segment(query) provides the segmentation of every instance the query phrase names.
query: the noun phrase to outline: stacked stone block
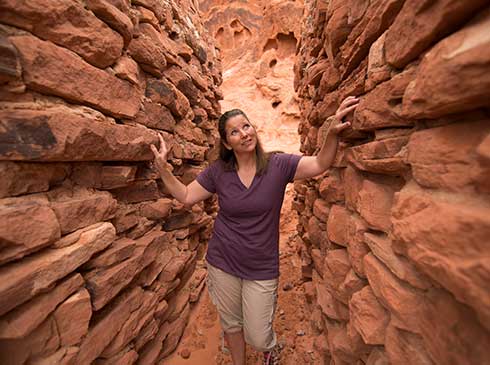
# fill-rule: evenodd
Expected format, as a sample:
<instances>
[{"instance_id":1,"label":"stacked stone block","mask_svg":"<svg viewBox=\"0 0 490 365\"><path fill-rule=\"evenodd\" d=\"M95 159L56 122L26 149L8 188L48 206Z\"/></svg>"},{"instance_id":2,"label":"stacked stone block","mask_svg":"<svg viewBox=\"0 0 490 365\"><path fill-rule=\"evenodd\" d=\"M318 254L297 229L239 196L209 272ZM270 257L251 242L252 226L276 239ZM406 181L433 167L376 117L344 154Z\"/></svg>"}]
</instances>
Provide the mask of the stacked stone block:
<instances>
[{"instance_id":1,"label":"stacked stone block","mask_svg":"<svg viewBox=\"0 0 490 365\"><path fill-rule=\"evenodd\" d=\"M0 364L156 364L174 349L188 321L191 303L196 301L204 284L205 271L202 260L214 213L213 202L202 203L190 209L172 199L151 163L153 156L149 144L157 144L160 133L172 149L169 156L175 174L186 183L190 182L216 154L217 133L215 123L219 113L221 70L211 41L203 30L195 3L187 1L125 0L85 0L27 1L7 0L0 4L0 256Z\"/></svg>"},{"instance_id":2,"label":"stacked stone block","mask_svg":"<svg viewBox=\"0 0 490 365\"><path fill-rule=\"evenodd\" d=\"M324 364L481 364L489 362L488 347L490 340L490 201L489 197L490 167L490 9L486 1L439 0L430 2L414 0L346 1L329 0L325 1L306 1L302 36L295 68L295 86L301 99L302 122L299 128L302 151L308 155L317 152L337 107L347 95L359 96L361 101L351 119L353 129L342 135L337 160L324 176L295 184L297 195L293 206L300 214L298 249L302 257L307 297L313 310L312 325L316 332L315 348L322 354Z\"/></svg>"}]
</instances>

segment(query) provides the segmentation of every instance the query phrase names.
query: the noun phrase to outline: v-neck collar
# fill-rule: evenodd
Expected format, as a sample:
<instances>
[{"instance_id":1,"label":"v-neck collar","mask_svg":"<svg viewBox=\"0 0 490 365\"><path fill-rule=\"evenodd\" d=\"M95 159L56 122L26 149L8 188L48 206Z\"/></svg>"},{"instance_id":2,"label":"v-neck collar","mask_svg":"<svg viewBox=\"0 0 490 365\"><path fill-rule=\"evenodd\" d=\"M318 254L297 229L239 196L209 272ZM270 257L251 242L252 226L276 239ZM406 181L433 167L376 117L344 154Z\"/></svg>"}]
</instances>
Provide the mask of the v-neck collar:
<instances>
[{"instance_id":1,"label":"v-neck collar","mask_svg":"<svg viewBox=\"0 0 490 365\"><path fill-rule=\"evenodd\" d=\"M258 173L255 173L253 178L249 186L247 187L243 182L240 177L238 173L238 170L235 169L234 172L238 180L241 185L245 190L249 190L251 188L255 181L257 174Z\"/></svg>"}]
</instances>

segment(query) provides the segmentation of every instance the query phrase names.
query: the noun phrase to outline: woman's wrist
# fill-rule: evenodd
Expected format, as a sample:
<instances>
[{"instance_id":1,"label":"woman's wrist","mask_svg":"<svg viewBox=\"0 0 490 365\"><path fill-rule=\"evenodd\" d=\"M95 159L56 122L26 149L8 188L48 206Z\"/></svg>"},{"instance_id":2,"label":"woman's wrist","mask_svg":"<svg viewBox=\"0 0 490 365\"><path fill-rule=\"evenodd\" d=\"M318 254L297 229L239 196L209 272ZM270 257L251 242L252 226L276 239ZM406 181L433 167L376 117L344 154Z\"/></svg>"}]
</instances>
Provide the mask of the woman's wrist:
<instances>
[{"instance_id":1,"label":"woman's wrist","mask_svg":"<svg viewBox=\"0 0 490 365\"><path fill-rule=\"evenodd\" d=\"M171 164L166 161L157 161L155 165L160 173L168 172L172 172L173 169Z\"/></svg>"}]
</instances>

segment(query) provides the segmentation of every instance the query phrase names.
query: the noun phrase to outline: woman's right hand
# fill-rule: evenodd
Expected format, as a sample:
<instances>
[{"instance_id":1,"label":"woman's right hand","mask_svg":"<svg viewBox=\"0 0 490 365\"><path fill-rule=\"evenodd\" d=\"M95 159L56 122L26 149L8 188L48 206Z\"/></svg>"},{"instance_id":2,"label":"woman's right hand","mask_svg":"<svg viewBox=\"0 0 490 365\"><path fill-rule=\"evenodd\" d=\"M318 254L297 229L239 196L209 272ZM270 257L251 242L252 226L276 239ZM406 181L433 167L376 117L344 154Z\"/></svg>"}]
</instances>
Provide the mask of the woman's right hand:
<instances>
[{"instance_id":1,"label":"woman's right hand","mask_svg":"<svg viewBox=\"0 0 490 365\"><path fill-rule=\"evenodd\" d=\"M168 163L167 161L167 157L169 150L164 140L160 134L158 134L158 135L160 142L160 149L158 150L153 143L150 147L155 157L154 162L156 167L160 170L166 167Z\"/></svg>"}]
</instances>

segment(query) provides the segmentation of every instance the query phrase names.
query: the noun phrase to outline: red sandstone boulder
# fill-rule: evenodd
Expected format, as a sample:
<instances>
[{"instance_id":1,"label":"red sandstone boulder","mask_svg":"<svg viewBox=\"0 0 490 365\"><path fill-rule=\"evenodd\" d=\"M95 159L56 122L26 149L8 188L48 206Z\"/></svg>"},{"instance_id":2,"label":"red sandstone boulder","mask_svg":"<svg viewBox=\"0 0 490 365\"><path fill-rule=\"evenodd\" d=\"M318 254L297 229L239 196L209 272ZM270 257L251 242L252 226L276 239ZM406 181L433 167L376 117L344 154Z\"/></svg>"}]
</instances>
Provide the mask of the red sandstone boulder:
<instances>
[{"instance_id":1,"label":"red sandstone boulder","mask_svg":"<svg viewBox=\"0 0 490 365\"><path fill-rule=\"evenodd\" d=\"M385 46L386 58L388 62L397 68L402 68L407 65L410 61L418 57L429 46L456 29L476 14L478 10L488 3L483 0L477 0L469 2L462 2L455 0L444 0L436 1L428 5L420 0L410 0L405 2L403 7L392 25L387 32L386 37Z\"/></svg>"},{"instance_id":2,"label":"red sandstone boulder","mask_svg":"<svg viewBox=\"0 0 490 365\"><path fill-rule=\"evenodd\" d=\"M80 349L75 361L76 364L85 365L91 364L103 351L111 342L126 322L130 316L142 303L144 296L144 292L140 287L135 287L125 292L117 298L113 306L107 309L104 316L101 316L99 320L92 325L89 331L80 344Z\"/></svg>"},{"instance_id":3,"label":"red sandstone boulder","mask_svg":"<svg viewBox=\"0 0 490 365\"><path fill-rule=\"evenodd\" d=\"M392 240L388 237L384 235L377 235L366 232L364 235L364 241L371 250L374 255L389 268L392 273L402 280L407 282L416 288L425 289L430 288L430 283L424 275L418 272L416 268L406 258L395 253L392 248Z\"/></svg>"},{"instance_id":4,"label":"red sandstone boulder","mask_svg":"<svg viewBox=\"0 0 490 365\"><path fill-rule=\"evenodd\" d=\"M375 41L370 48L368 59L368 64L366 84L366 91L370 91L375 88L378 84L387 80L391 78L392 68L387 63L385 57L385 40L387 31Z\"/></svg>"},{"instance_id":5,"label":"red sandstone boulder","mask_svg":"<svg viewBox=\"0 0 490 365\"><path fill-rule=\"evenodd\" d=\"M21 68L20 62L17 50L7 38L3 36L0 36L0 55L1 53L0 62L0 81L2 84L6 82L13 81L20 79L22 73Z\"/></svg>"},{"instance_id":6,"label":"red sandstone boulder","mask_svg":"<svg viewBox=\"0 0 490 365\"><path fill-rule=\"evenodd\" d=\"M133 24L130 19L126 14L110 3L110 1L100 0L86 0L87 7L99 18L106 23L112 28L118 32L122 36L124 40L124 44L127 46L131 40L133 35Z\"/></svg>"},{"instance_id":7,"label":"red sandstone boulder","mask_svg":"<svg viewBox=\"0 0 490 365\"><path fill-rule=\"evenodd\" d=\"M3 159L18 160L62 161L75 160L123 160L134 161L151 159L151 151L148 145L157 143L157 138L154 133L143 127L133 127L109 123L106 119L89 113L82 109L82 113L64 107L44 110L28 110L4 111L0 112L4 132L0 133L0 145L5 146L0 154ZM86 148L87 144L91 145L91 148ZM24 143L25 139L31 143ZM29 124L29 128L23 127Z\"/></svg>"},{"instance_id":8,"label":"red sandstone boulder","mask_svg":"<svg viewBox=\"0 0 490 365\"><path fill-rule=\"evenodd\" d=\"M490 340L490 336L487 328L485 328L486 322L477 319L475 312L465 305L454 299L454 296L444 290L436 289L431 289L424 294L424 304L421 311L414 318L418 325L423 339L425 348L435 363L485 363L488 357L487 345ZM458 331L453 330L457 325Z\"/></svg>"},{"instance_id":9,"label":"red sandstone boulder","mask_svg":"<svg viewBox=\"0 0 490 365\"><path fill-rule=\"evenodd\" d=\"M475 150L479 144L485 145L483 141L485 134L490 133L490 128L487 121L469 123L460 123L419 131L412 134L409 141L407 161L411 165L414 178L420 185L431 188L437 188L452 191L465 191L472 192L481 190L485 191L485 185L484 181L490 170L490 165L482 162L475 157ZM426 142L430 140L430 145Z\"/></svg>"},{"instance_id":10,"label":"red sandstone boulder","mask_svg":"<svg viewBox=\"0 0 490 365\"><path fill-rule=\"evenodd\" d=\"M366 222L355 214L350 215L347 230L347 250L352 267L356 274L361 277L365 278L365 273L363 263L363 259L366 254L370 252L369 248L366 244L364 240L364 234L368 229Z\"/></svg>"},{"instance_id":11,"label":"red sandstone boulder","mask_svg":"<svg viewBox=\"0 0 490 365\"><path fill-rule=\"evenodd\" d=\"M133 340L137 338L143 327L153 319L153 315L156 309L157 299L156 295L150 291L145 291L139 307L131 313L128 319L124 323L118 333L111 342L104 350L100 356L103 358L110 358L120 354L124 349Z\"/></svg>"},{"instance_id":12,"label":"red sandstone boulder","mask_svg":"<svg viewBox=\"0 0 490 365\"><path fill-rule=\"evenodd\" d=\"M459 31L441 41L425 55L419 67L416 78L408 86L403 97L403 115L407 118L434 118L453 113L462 112L481 107L486 107L490 98L490 78L487 67L490 63L489 40L481 35L486 34L490 21L490 12L485 11Z\"/></svg>"},{"instance_id":13,"label":"red sandstone boulder","mask_svg":"<svg viewBox=\"0 0 490 365\"><path fill-rule=\"evenodd\" d=\"M136 247L132 255L127 259L119 263L109 267L99 267L85 274L84 277L87 283L87 287L91 294L93 310L99 310L104 306L132 281L137 275L155 259L155 254L168 244L166 240L167 237L164 232L154 231L135 241Z\"/></svg>"},{"instance_id":14,"label":"red sandstone boulder","mask_svg":"<svg viewBox=\"0 0 490 365\"><path fill-rule=\"evenodd\" d=\"M145 82L143 73L141 69L135 61L130 57L124 54L117 62L113 68L116 76L131 83L137 87L140 87Z\"/></svg>"},{"instance_id":15,"label":"red sandstone boulder","mask_svg":"<svg viewBox=\"0 0 490 365\"><path fill-rule=\"evenodd\" d=\"M61 304L56 309L54 313L54 318L56 322L57 329L60 335L60 342L61 346L66 347L73 346L79 344L81 339L87 334L92 313L89 292L84 288L82 288L68 298Z\"/></svg>"},{"instance_id":16,"label":"red sandstone boulder","mask_svg":"<svg viewBox=\"0 0 490 365\"><path fill-rule=\"evenodd\" d=\"M37 296L28 302L22 305L17 307L1 318L0 323L0 339L12 339L24 337L30 333L39 325L55 310L57 306L73 293L79 289L83 284L83 279L80 274L73 274L65 280L61 281L55 288L47 293L41 294Z\"/></svg>"},{"instance_id":17,"label":"red sandstone boulder","mask_svg":"<svg viewBox=\"0 0 490 365\"><path fill-rule=\"evenodd\" d=\"M389 232L391 228L391 211L394 195L401 182L397 179L391 179L387 177L385 178L367 179L363 180L362 189L359 193L358 209L361 216L367 223L370 228L386 232Z\"/></svg>"},{"instance_id":18,"label":"red sandstone boulder","mask_svg":"<svg viewBox=\"0 0 490 365\"><path fill-rule=\"evenodd\" d=\"M396 175L402 175L408 168L405 162L405 150L404 148L408 141L408 136L389 138L379 141L375 141L359 145L348 149L347 156L348 161L361 170L379 174Z\"/></svg>"},{"instance_id":19,"label":"red sandstone boulder","mask_svg":"<svg viewBox=\"0 0 490 365\"><path fill-rule=\"evenodd\" d=\"M396 326L402 329L415 333L419 333L419 326L417 322L413 320L423 308L424 301L422 293L416 290L393 275L374 255L370 253L364 257L364 267L368 281L373 292L382 305L390 311L392 320L396 321Z\"/></svg>"},{"instance_id":20,"label":"red sandstone boulder","mask_svg":"<svg viewBox=\"0 0 490 365\"><path fill-rule=\"evenodd\" d=\"M349 302L350 316L350 320L363 339L366 344L377 345L384 345L385 337L385 331L389 321L389 314L381 305L376 298L371 289L370 286L365 286L363 289L353 294L351 301Z\"/></svg>"},{"instance_id":21,"label":"red sandstone boulder","mask_svg":"<svg viewBox=\"0 0 490 365\"><path fill-rule=\"evenodd\" d=\"M407 85L416 77L416 68L412 67L397 75L391 79L380 84L373 90L365 96L361 98L358 106L355 111L352 125L354 129L365 130L372 130L381 128L392 127L409 126L413 125L413 121L402 116L402 102Z\"/></svg>"},{"instance_id":22,"label":"red sandstone boulder","mask_svg":"<svg viewBox=\"0 0 490 365\"><path fill-rule=\"evenodd\" d=\"M385 344L386 354L391 364L402 364L415 362L415 363L423 365L431 365L435 364L425 346L422 338L418 335L396 327L394 324L390 323L386 329Z\"/></svg>"},{"instance_id":23,"label":"red sandstone boulder","mask_svg":"<svg viewBox=\"0 0 490 365\"><path fill-rule=\"evenodd\" d=\"M330 318L341 321L345 321L349 319L349 311L347 306L333 297L329 290L323 282L318 282L316 286L317 303L320 307L325 315Z\"/></svg>"},{"instance_id":24,"label":"red sandstone boulder","mask_svg":"<svg viewBox=\"0 0 490 365\"><path fill-rule=\"evenodd\" d=\"M147 85L145 93L146 97L153 101L161 104L169 108L174 115L175 116L180 118L185 117L190 110L190 105L189 101L181 91L176 88L173 84L163 77L162 79L150 79L147 81Z\"/></svg>"},{"instance_id":25,"label":"red sandstone boulder","mask_svg":"<svg viewBox=\"0 0 490 365\"><path fill-rule=\"evenodd\" d=\"M120 201L127 203L137 203L146 201L151 200L155 200L160 199L161 195L157 185L156 181L152 180L139 180L141 181L136 181L127 186L111 190L111 193Z\"/></svg>"},{"instance_id":26,"label":"red sandstone boulder","mask_svg":"<svg viewBox=\"0 0 490 365\"><path fill-rule=\"evenodd\" d=\"M30 89L43 93L56 95L72 101L91 106L116 117L134 118L139 108L141 91L128 82L90 65L68 50L32 36L14 36L9 38L19 52L23 73L23 80Z\"/></svg>"},{"instance_id":27,"label":"red sandstone boulder","mask_svg":"<svg viewBox=\"0 0 490 365\"><path fill-rule=\"evenodd\" d=\"M165 339L163 343L162 351L159 355L159 359L163 359L175 350L186 326L189 320L190 312L190 306L188 303L180 314L179 318L170 324L168 328L169 334Z\"/></svg>"},{"instance_id":28,"label":"red sandstone boulder","mask_svg":"<svg viewBox=\"0 0 490 365\"><path fill-rule=\"evenodd\" d=\"M85 264L83 265L83 269L91 269L96 268L109 267L114 265L130 257L133 253L136 247L136 242L131 239L123 237L115 241L105 250L97 256L93 258Z\"/></svg>"},{"instance_id":29,"label":"red sandstone boulder","mask_svg":"<svg viewBox=\"0 0 490 365\"><path fill-rule=\"evenodd\" d=\"M110 193L101 191L92 191L80 188L70 189L61 188L51 191L47 194L50 201L49 203L55 214L59 223L60 229L62 234L69 233L81 228L106 220L113 218L116 210L117 203Z\"/></svg>"},{"instance_id":30,"label":"red sandstone boulder","mask_svg":"<svg viewBox=\"0 0 490 365\"><path fill-rule=\"evenodd\" d=\"M313 205L313 213L318 219L324 223L326 223L327 219L328 219L330 210L329 205L325 200L321 199L316 199Z\"/></svg>"},{"instance_id":31,"label":"red sandstone boulder","mask_svg":"<svg viewBox=\"0 0 490 365\"><path fill-rule=\"evenodd\" d=\"M346 236L348 222L349 218L349 214L347 210L343 207L335 204L331 206L330 212L328 216L327 229L327 235L330 241L342 246L346 246L347 242L347 234Z\"/></svg>"},{"instance_id":32,"label":"red sandstone boulder","mask_svg":"<svg viewBox=\"0 0 490 365\"><path fill-rule=\"evenodd\" d=\"M353 211L359 211L358 205L359 203L359 194L362 188L363 184L363 175L360 171L349 164L343 172L343 177L345 196L345 203L346 207Z\"/></svg>"},{"instance_id":33,"label":"red sandstone boulder","mask_svg":"<svg viewBox=\"0 0 490 365\"><path fill-rule=\"evenodd\" d=\"M487 284L490 272L489 263L486 257L488 248L487 244L490 233L489 208L478 199L474 199L469 196L451 196L450 200L447 193L425 191L414 184L409 184L397 195L393 210L393 226L394 248L405 253L417 266L422 272L452 292L457 299L473 307L483 324L490 324L490 299L487 294ZM464 245L461 245L461 232L464 232Z\"/></svg>"},{"instance_id":34,"label":"red sandstone boulder","mask_svg":"<svg viewBox=\"0 0 490 365\"><path fill-rule=\"evenodd\" d=\"M67 0L60 0L44 3L34 1L24 2L10 0L3 2L0 6L0 21L26 30L42 39L51 41L78 54L93 65L102 68L109 66L121 55L123 44L122 37L84 7L82 3L74 2Z\"/></svg>"},{"instance_id":35,"label":"red sandstone boulder","mask_svg":"<svg viewBox=\"0 0 490 365\"><path fill-rule=\"evenodd\" d=\"M339 177L336 173L331 171L327 177L323 178L319 186L319 192L322 198L326 200L327 202L332 203L345 200L344 193L344 185Z\"/></svg>"},{"instance_id":36,"label":"red sandstone boulder","mask_svg":"<svg viewBox=\"0 0 490 365\"><path fill-rule=\"evenodd\" d=\"M2 178L0 181L0 198L11 196L16 196L24 194L41 192L49 190L50 186L56 185L64 180L68 175L70 171L70 167L66 164L56 163L48 164L44 164L20 162L0 161L0 174Z\"/></svg>"},{"instance_id":37,"label":"red sandstone boulder","mask_svg":"<svg viewBox=\"0 0 490 365\"><path fill-rule=\"evenodd\" d=\"M340 63L340 67L342 78L351 73L368 54L371 45L392 23L403 5L403 1L397 0L384 0L371 3L367 6L365 13L350 33L345 43L341 48Z\"/></svg>"},{"instance_id":38,"label":"red sandstone boulder","mask_svg":"<svg viewBox=\"0 0 490 365\"><path fill-rule=\"evenodd\" d=\"M365 364L368 365L389 365L390 363L385 351L381 348L375 347L371 352L368 357Z\"/></svg>"},{"instance_id":39,"label":"red sandstone boulder","mask_svg":"<svg viewBox=\"0 0 490 365\"><path fill-rule=\"evenodd\" d=\"M31 256L28 260L22 260L11 265L0 268L0 313L3 314L21 304L36 295L46 290L55 282L73 271L87 261L95 253L102 250L106 247L114 240L115 234L114 227L109 223L99 223L81 230L78 241L66 247L55 249L46 249L41 252ZM38 280L41 276L42 281Z\"/></svg>"},{"instance_id":40,"label":"red sandstone boulder","mask_svg":"<svg viewBox=\"0 0 490 365\"><path fill-rule=\"evenodd\" d=\"M49 205L47 200L40 198L31 200L10 198L0 200L0 204L2 208L0 211L0 265L22 257L32 252L36 251L53 243L61 237L61 232L60 225L54 211Z\"/></svg>"}]
</instances>

